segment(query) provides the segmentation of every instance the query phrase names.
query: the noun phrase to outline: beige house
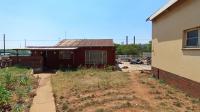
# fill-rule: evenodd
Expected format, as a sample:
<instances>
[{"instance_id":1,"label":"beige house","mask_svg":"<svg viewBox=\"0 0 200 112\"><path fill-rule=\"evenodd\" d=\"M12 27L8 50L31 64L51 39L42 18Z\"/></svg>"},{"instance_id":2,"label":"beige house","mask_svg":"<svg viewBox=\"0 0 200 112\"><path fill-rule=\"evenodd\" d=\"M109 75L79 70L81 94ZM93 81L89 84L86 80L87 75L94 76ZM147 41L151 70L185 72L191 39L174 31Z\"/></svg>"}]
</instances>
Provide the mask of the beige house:
<instances>
[{"instance_id":1,"label":"beige house","mask_svg":"<svg viewBox=\"0 0 200 112\"><path fill-rule=\"evenodd\" d=\"M153 35L152 44L152 65L153 73L157 78L162 79L171 84L183 90L189 94L200 98L200 0L170 0L168 3L150 17L147 19L152 22L152 31Z\"/></svg>"}]
</instances>

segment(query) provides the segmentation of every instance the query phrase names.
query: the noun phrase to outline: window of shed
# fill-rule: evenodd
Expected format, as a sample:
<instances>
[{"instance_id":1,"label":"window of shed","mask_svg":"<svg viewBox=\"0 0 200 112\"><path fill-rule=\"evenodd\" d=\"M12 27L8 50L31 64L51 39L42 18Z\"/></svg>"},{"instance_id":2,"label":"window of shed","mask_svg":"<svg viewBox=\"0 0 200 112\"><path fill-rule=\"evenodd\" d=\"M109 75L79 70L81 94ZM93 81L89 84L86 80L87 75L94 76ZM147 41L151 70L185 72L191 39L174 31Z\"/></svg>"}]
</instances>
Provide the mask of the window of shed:
<instances>
[{"instance_id":1,"label":"window of shed","mask_svg":"<svg viewBox=\"0 0 200 112\"><path fill-rule=\"evenodd\" d=\"M107 64L107 51L101 50L88 50L86 51L85 52L85 64L91 64L95 65L102 64Z\"/></svg>"},{"instance_id":2,"label":"window of shed","mask_svg":"<svg viewBox=\"0 0 200 112\"><path fill-rule=\"evenodd\" d=\"M73 54L69 51L60 51L59 54L59 58L62 59L71 59L72 58L71 54Z\"/></svg>"},{"instance_id":3,"label":"window of shed","mask_svg":"<svg viewBox=\"0 0 200 112\"><path fill-rule=\"evenodd\" d=\"M185 33L185 37L186 35L185 40L185 47L188 48L199 48L200 46L200 29L198 28L191 30L187 30Z\"/></svg>"}]
</instances>

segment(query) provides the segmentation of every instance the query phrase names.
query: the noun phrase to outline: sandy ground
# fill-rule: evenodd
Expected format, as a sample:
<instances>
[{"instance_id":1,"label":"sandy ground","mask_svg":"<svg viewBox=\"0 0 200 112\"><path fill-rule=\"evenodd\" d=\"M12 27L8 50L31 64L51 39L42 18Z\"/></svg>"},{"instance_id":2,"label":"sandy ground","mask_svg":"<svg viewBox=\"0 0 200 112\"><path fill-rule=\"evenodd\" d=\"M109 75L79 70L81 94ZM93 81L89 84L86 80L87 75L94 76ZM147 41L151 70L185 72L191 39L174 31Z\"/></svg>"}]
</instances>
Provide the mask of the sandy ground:
<instances>
[{"instance_id":1,"label":"sandy ground","mask_svg":"<svg viewBox=\"0 0 200 112\"><path fill-rule=\"evenodd\" d=\"M154 102L151 101L153 100L153 99L149 97L149 88L148 88L142 84L137 81L139 81L138 74L140 74L140 72L138 71L143 70L151 70L151 66L149 65L132 64L131 64L128 62L122 62L124 63L119 65L120 67L121 68L125 66L129 67L127 68L129 69L122 69L123 72L129 72L130 77L132 81L132 87L133 87L135 92L136 92L135 94L140 98L148 102L150 102L152 103L148 103L152 106L155 105ZM141 110L136 110L139 111Z\"/></svg>"},{"instance_id":2,"label":"sandy ground","mask_svg":"<svg viewBox=\"0 0 200 112\"><path fill-rule=\"evenodd\" d=\"M47 74L41 73L43 74L38 74L34 75L37 77L38 76L40 77L39 86L36 92L37 95L34 97L32 106L31 107L30 112L56 112L55 106L54 99L52 91L51 81L50 79L51 75L52 75L54 74L45 73Z\"/></svg>"},{"instance_id":3,"label":"sandy ground","mask_svg":"<svg viewBox=\"0 0 200 112\"><path fill-rule=\"evenodd\" d=\"M129 62L123 62L123 64L120 64L119 67L122 68L123 66L127 66L129 68L127 69L122 70L124 71L129 71L129 72L133 71L146 70L151 70L151 65L147 65L133 64L129 64Z\"/></svg>"}]
</instances>

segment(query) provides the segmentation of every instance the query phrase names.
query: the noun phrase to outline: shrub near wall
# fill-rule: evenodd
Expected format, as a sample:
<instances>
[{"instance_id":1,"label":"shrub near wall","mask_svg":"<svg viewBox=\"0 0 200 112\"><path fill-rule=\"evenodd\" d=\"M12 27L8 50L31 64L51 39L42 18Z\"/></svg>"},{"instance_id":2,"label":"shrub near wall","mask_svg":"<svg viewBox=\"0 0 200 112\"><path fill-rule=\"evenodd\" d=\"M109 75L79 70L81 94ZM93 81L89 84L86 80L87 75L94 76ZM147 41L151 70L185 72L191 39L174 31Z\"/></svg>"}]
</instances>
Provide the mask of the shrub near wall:
<instances>
[{"instance_id":1,"label":"shrub near wall","mask_svg":"<svg viewBox=\"0 0 200 112\"><path fill-rule=\"evenodd\" d=\"M33 97L35 93L34 91L37 87L37 79L32 76L31 73L32 71L33 70L22 67L10 67L8 68L0 69L0 112L5 112L10 111L17 112L28 111L32 102Z\"/></svg>"}]
</instances>

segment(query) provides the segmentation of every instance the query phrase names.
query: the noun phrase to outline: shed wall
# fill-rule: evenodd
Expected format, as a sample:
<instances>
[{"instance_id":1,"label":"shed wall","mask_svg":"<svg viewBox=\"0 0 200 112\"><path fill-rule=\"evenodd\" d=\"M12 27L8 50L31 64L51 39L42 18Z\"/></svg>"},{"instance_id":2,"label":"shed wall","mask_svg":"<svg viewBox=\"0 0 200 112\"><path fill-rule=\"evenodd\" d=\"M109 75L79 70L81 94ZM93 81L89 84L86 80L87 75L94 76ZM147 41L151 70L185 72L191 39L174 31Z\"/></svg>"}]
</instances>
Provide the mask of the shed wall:
<instances>
[{"instance_id":1,"label":"shed wall","mask_svg":"<svg viewBox=\"0 0 200 112\"><path fill-rule=\"evenodd\" d=\"M72 51L73 52L72 57L72 59L67 59L63 60L59 59L59 51L57 50L41 51L36 50L38 51L36 51L32 50L32 56L43 56L44 62L44 66L45 66L49 68L53 68L68 67L72 67L85 66L85 51L88 50L103 50L107 51L107 65L115 65L115 48L113 47L82 47ZM97 65L100 66L102 65ZM46 53L47 51L47 55Z\"/></svg>"}]
</instances>

